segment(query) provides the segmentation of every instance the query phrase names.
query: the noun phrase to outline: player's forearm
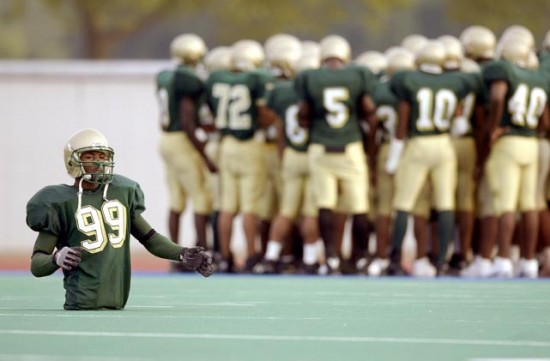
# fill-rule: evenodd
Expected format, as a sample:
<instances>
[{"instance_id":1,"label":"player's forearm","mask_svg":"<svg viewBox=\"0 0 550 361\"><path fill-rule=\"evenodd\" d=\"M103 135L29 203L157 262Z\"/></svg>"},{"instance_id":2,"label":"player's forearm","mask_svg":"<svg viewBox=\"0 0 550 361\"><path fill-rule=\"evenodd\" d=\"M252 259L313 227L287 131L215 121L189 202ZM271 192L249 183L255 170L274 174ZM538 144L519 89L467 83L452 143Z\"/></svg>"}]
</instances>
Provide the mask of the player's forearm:
<instances>
[{"instance_id":1,"label":"player's forearm","mask_svg":"<svg viewBox=\"0 0 550 361\"><path fill-rule=\"evenodd\" d=\"M44 277L52 274L60 267L54 262L54 258L53 254L57 243L57 238L55 235L45 232L40 232L35 242L31 259L31 273L37 277Z\"/></svg>"},{"instance_id":2,"label":"player's forearm","mask_svg":"<svg viewBox=\"0 0 550 361\"><path fill-rule=\"evenodd\" d=\"M52 254L37 253L35 252L31 259L31 273L36 277L41 277L48 276L54 273L59 267L54 261Z\"/></svg>"},{"instance_id":3,"label":"player's forearm","mask_svg":"<svg viewBox=\"0 0 550 361\"><path fill-rule=\"evenodd\" d=\"M156 232L143 217L140 216L132 221L132 235L152 254L160 258L178 261L180 260L180 254L182 250L182 247L176 244L164 236Z\"/></svg>"},{"instance_id":4,"label":"player's forearm","mask_svg":"<svg viewBox=\"0 0 550 361\"><path fill-rule=\"evenodd\" d=\"M182 247L176 244L171 241L166 237L158 233L156 233L145 242L141 242L150 253L160 258L172 260L176 261L180 261L180 256L182 249Z\"/></svg>"}]
</instances>

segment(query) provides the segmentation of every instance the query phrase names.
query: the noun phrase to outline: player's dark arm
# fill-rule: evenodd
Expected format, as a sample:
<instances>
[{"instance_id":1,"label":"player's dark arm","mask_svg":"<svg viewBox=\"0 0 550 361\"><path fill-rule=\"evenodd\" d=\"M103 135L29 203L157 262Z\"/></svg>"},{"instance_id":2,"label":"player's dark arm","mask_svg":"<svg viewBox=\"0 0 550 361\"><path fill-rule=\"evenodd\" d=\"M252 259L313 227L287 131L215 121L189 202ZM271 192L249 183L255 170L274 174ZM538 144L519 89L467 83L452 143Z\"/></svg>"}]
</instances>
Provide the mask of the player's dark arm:
<instances>
[{"instance_id":1,"label":"player's dark arm","mask_svg":"<svg viewBox=\"0 0 550 361\"><path fill-rule=\"evenodd\" d=\"M274 124L276 121L277 116L275 112L267 106L265 105L260 105L257 107L258 111L258 121L261 127L265 129Z\"/></svg>"},{"instance_id":2,"label":"player's dark arm","mask_svg":"<svg viewBox=\"0 0 550 361\"><path fill-rule=\"evenodd\" d=\"M312 120L311 117L312 116L311 112L311 108L310 104L305 101L300 101L298 105L299 107L298 116L298 120L300 127L307 129L310 129Z\"/></svg>"},{"instance_id":3,"label":"player's dark arm","mask_svg":"<svg viewBox=\"0 0 550 361\"><path fill-rule=\"evenodd\" d=\"M386 173L393 174L396 172L404 147L410 119L411 109L411 104L404 100L400 100L398 106L398 122L396 130L395 138L391 139L388 157L385 166Z\"/></svg>"},{"instance_id":4,"label":"player's dark arm","mask_svg":"<svg viewBox=\"0 0 550 361\"><path fill-rule=\"evenodd\" d=\"M537 131L541 134L548 134L550 129L550 108L548 103L546 103L543 112L540 117Z\"/></svg>"},{"instance_id":5,"label":"player's dark arm","mask_svg":"<svg viewBox=\"0 0 550 361\"><path fill-rule=\"evenodd\" d=\"M506 94L508 90L508 85L506 81L498 80L491 83L490 88L489 108L488 121L487 119L488 127L488 132L490 143L494 143L500 136L505 130L499 126L504 112L505 104Z\"/></svg>"},{"instance_id":6,"label":"player's dark arm","mask_svg":"<svg viewBox=\"0 0 550 361\"><path fill-rule=\"evenodd\" d=\"M206 164L210 171L214 172L218 170L216 167L210 160L204 151L206 140L202 141L197 138L196 132L197 128L196 124L196 103L193 98L187 96L183 96L179 103L180 109L180 120L182 128L190 140L195 149L197 150L206 163Z\"/></svg>"},{"instance_id":7,"label":"player's dark arm","mask_svg":"<svg viewBox=\"0 0 550 361\"><path fill-rule=\"evenodd\" d=\"M377 145L376 144L376 134L379 124L379 120L376 114L376 104L370 96L367 95L362 97L361 102L361 110L365 117L365 120L368 126L367 128L368 130L364 136L365 142L365 148L369 161L369 166L374 169L376 162Z\"/></svg>"},{"instance_id":8,"label":"player's dark arm","mask_svg":"<svg viewBox=\"0 0 550 361\"><path fill-rule=\"evenodd\" d=\"M182 251L182 247L173 242L166 237L156 232L146 220L141 215L131 221L131 234L152 254L160 258L178 261L180 260L180 255Z\"/></svg>"},{"instance_id":9,"label":"player's dark arm","mask_svg":"<svg viewBox=\"0 0 550 361\"><path fill-rule=\"evenodd\" d=\"M57 236L46 232L40 232L35 242L31 259L31 273L37 277L44 277L52 274L60 267L55 263L53 254L57 243Z\"/></svg>"}]
</instances>

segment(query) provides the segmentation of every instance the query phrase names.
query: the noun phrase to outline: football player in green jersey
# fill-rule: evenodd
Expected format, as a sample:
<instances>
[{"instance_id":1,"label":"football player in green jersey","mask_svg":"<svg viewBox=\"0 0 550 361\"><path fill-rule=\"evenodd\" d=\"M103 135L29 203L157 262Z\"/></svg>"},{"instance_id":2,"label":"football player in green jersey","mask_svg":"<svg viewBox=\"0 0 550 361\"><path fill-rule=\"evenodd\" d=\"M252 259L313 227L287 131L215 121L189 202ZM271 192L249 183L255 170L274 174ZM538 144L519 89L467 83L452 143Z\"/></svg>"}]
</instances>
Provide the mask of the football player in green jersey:
<instances>
[{"instance_id":1,"label":"football player in green jersey","mask_svg":"<svg viewBox=\"0 0 550 361\"><path fill-rule=\"evenodd\" d=\"M491 151L487 167L489 184L494 197L494 207L499 218L498 237L498 253L493 263L492 275L499 277L513 277L513 265L509 255L515 227L516 210L522 214L525 247L521 247L521 259L519 265L519 275L526 277L538 277L538 263L535 257L535 250L538 231L538 218L536 194L538 151L537 128L548 123L548 106L547 101L550 84L550 80L543 72L526 69L531 48L529 44L516 38L511 38L503 42L500 54L503 60L488 65L483 72L484 79L490 85L490 110L489 115Z\"/></svg>"},{"instance_id":2,"label":"football player in green jersey","mask_svg":"<svg viewBox=\"0 0 550 361\"><path fill-rule=\"evenodd\" d=\"M282 179L279 149L277 144L278 140L278 132L275 124L281 124L277 122L270 125L265 129L264 160L268 173L267 180L264 187L261 205L259 211L260 224L259 231L261 242L261 254L265 255L272 222L279 212L282 193ZM275 85L280 81L285 81L293 77L293 65L297 61L301 54L301 43L299 39L291 35L282 33L273 35L267 39L264 46L266 58L265 62L268 71L272 73L275 79ZM290 255L288 255L286 263L291 264Z\"/></svg>"},{"instance_id":3,"label":"football player in green jersey","mask_svg":"<svg viewBox=\"0 0 550 361\"><path fill-rule=\"evenodd\" d=\"M461 271L461 276L470 277L485 277L489 275L492 263L481 255L486 254L491 254L497 237L497 220L493 206L493 197L489 189L486 173L486 160L488 156L487 149L483 145L487 140L488 129L487 121L477 125L479 131L475 134L478 142L475 176L477 183L477 188L474 226L471 246L471 250L474 257L468 266ZM483 68L493 62L496 49L496 38L493 32L484 26L475 25L467 28L461 33L460 39L464 49L466 59L471 60L478 64L483 72ZM485 108L485 118L489 107L486 101Z\"/></svg>"},{"instance_id":4,"label":"football player in green jersey","mask_svg":"<svg viewBox=\"0 0 550 361\"><path fill-rule=\"evenodd\" d=\"M367 245L368 225L368 171L360 121L368 119L374 123L375 106L371 97L377 82L372 72L362 67L345 67L351 56L351 49L346 39L336 35L327 37L321 41L321 55L322 67L300 73L295 80L295 88L299 98L299 113L300 125L310 130L310 144L308 152L311 181L319 214L319 225L321 237L325 243L325 250L329 272L338 272L340 263L336 247L337 239L334 214L335 208L353 216L352 227L352 235L363 244ZM377 124L371 124L371 129L375 129Z\"/></svg>"},{"instance_id":5,"label":"football player in green jersey","mask_svg":"<svg viewBox=\"0 0 550 361\"><path fill-rule=\"evenodd\" d=\"M401 261L401 248L407 227L408 217L424 184L429 176L433 188L435 205L438 214L440 249L436 265L439 272L444 264L447 246L452 237L454 222L454 192L456 188L456 158L449 134L451 123L459 108L459 102L468 92L467 86L457 74L444 73L442 68L445 58L445 50L440 43L431 40L417 54L418 71L396 73L391 80L391 89L399 99L398 111L399 119L395 139L390 145L390 152L385 166L388 173L393 174L397 170L394 209L396 213L392 235L392 248L388 274L402 274ZM407 146L403 152L405 136L407 139Z\"/></svg>"},{"instance_id":6,"label":"football player in green jersey","mask_svg":"<svg viewBox=\"0 0 550 361\"><path fill-rule=\"evenodd\" d=\"M452 141L457 157L457 175L458 179L456 193L456 217L459 241L449 262L449 271L454 274L458 274L466 265L466 258L470 255L474 221L476 179L477 153L483 139L483 126L485 125L486 93L479 66L473 61L464 59L461 42L457 39L450 36L439 37L446 49L446 60L444 66L446 72L457 72L462 75L471 90L463 101L463 116L454 120L451 130Z\"/></svg>"},{"instance_id":7,"label":"football player in green jersey","mask_svg":"<svg viewBox=\"0 0 550 361\"><path fill-rule=\"evenodd\" d=\"M375 164L376 174L374 187L375 191L375 210L376 252L375 257L368 266L367 270L368 276L379 276L383 274L389 264L388 255L388 248L391 230L392 208L392 202L394 194L394 181L393 176L388 174L384 168L388 155L390 141L395 135L397 124L397 114L398 100L391 90L389 81L392 75L399 71L416 69L414 54L404 48L397 48L387 55L386 76L382 78L379 86L377 86L373 95L373 99L376 104L376 113L379 123L381 136L377 137L377 147Z\"/></svg>"},{"instance_id":8,"label":"football player in green jersey","mask_svg":"<svg viewBox=\"0 0 550 361\"><path fill-rule=\"evenodd\" d=\"M114 165L114 152L103 135L94 129L84 129L73 134L64 148L64 161L68 174L75 180L73 185L54 185L43 188L30 199L27 205L27 224L33 230L39 232L34 247L31 260L31 273L37 277L49 276L61 267L64 274L64 287L66 291L64 308L69 310L86 309L123 309L129 297L131 272L130 253L130 235L134 236L151 253L159 257L180 262L187 269L194 270L207 277L213 273L211 257L200 247L187 248L179 246L153 229L141 214L145 211L144 196L139 184L130 179L113 173Z\"/></svg>"},{"instance_id":9,"label":"football player in green jersey","mask_svg":"<svg viewBox=\"0 0 550 361\"><path fill-rule=\"evenodd\" d=\"M272 87L273 76L264 71L258 70L264 59L263 47L253 40L242 40L232 45L231 64L231 71L222 70L211 73L206 83L206 96L209 107L215 118L215 123L222 136L220 147L220 171L221 187L220 214L218 223L222 258L218 269L225 271L232 271L232 257L230 248L233 220L239 211L243 216L243 225L247 246L247 259L244 268L249 272L257 259L256 238L258 234L258 216L263 187L266 181L267 172L263 159L263 137L262 126L259 121L259 113L258 106L265 104L266 91Z\"/></svg>"},{"instance_id":10,"label":"football player in green jersey","mask_svg":"<svg viewBox=\"0 0 550 361\"><path fill-rule=\"evenodd\" d=\"M281 255L284 247L291 246L294 222L298 220L300 224L300 232L304 241L302 271L309 274L316 274L319 266L317 241L319 236L317 221L317 210L314 203L310 185L307 149L309 142L309 135L307 129L301 128L298 123L298 99L293 86L294 72L306 70L296 66L295 52L291 49L278 51L272 60L272 64L280 68L285 75L285 80L279 80L272 91L268 94L266 107L269 108L272 118L270 123L274 123L277 129L279 154L282 158L281 171L283 184L280 210L271 227L266 251L263 261L253 270L257 273L269 274L282 272ZM316 66L307 65L308 69Z\"/></svg>"},{"instance_id":11,"label":"football player in green jersey","mask_svg":"<svg viewBox=\"0 0 550 361\"><path fill-rule=\"evenodd\" d=\"M206 155L204 151L204 142L197 139L195 132L198 125L198 115L204 92L204 85L194 69L201 61L206 51L206 47L202 39L194 34L181 34L171 42L171 55L179 61L175 69L161 71L156 77L157 95L161 111L161 124L162 132L159 142L159 150L165 165L167 182L170 196L169 229L171 239L177 243L179 239L180 218L186 207L187 199L191 197L193 206L195 230L198 245L207 248L207 227L212 207L212 198L210 189L207 182L208 176L205 164L213 173L218 169ZM172 266L178 267L178 263Z\"/></svg>"}]
</instances>

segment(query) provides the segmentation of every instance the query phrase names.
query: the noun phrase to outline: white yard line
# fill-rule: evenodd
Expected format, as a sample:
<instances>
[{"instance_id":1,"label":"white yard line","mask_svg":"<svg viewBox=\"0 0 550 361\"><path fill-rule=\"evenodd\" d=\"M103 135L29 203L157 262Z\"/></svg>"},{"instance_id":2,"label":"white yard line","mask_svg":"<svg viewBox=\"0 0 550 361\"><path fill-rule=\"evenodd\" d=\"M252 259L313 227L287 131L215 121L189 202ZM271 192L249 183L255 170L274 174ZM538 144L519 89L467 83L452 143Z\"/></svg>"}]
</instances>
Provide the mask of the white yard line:
<instances>
[{"instance_id":1,"label":"white yard line","mask_svg":"<svg viewBox=\"0 0 550 361\"><path fill-rule=\"evenodd\" d=\"M550 341L528 341L492 340L421 338L377 337L368 337L306 336L266 335L257 335L205 334L167 333L118 332L65 331L37 330L11 330L0 330L0 334L13 335L24 335L78 337L117 337L126 338L197 339L222 340L276 341L299 341L322 342L343 342L366 343L396 343L419 344L441 344L454 345L487 346L525 347L544 348L550 348Z\"/></svg>"}]
</instances>

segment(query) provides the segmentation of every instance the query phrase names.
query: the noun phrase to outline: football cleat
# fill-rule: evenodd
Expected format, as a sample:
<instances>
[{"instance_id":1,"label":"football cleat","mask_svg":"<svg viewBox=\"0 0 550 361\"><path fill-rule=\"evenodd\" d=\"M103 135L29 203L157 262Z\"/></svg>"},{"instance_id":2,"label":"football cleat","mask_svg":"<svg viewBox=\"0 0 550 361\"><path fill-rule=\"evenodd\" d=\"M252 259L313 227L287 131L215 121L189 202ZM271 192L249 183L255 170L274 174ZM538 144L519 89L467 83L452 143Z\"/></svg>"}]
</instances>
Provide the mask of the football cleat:
<instances>
[{"instance_id":1,"label":"football cleat","mask_svg":"<svg viewBox=\"0 0 550 361\"><path fill-rule=\"evenodd\" d=\"M433 278L437 275L436 269L429 260L427 256L422 258L418 259L413 263L411 274L415 277L429 278Z\"/></svg>"},{"instance_id":2,"label":"football cleat","mask_svg":"<svg viewBox=\"0 0 550 361\"><path fill-rule=\"evenodd\" d=\"M492 264L491 260L478 256L476 256L472 262L460 272L460 276L467 278L486 278L490 276L492 271Z\"/></svg>"}]
</instances>

